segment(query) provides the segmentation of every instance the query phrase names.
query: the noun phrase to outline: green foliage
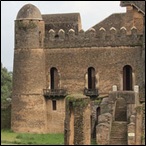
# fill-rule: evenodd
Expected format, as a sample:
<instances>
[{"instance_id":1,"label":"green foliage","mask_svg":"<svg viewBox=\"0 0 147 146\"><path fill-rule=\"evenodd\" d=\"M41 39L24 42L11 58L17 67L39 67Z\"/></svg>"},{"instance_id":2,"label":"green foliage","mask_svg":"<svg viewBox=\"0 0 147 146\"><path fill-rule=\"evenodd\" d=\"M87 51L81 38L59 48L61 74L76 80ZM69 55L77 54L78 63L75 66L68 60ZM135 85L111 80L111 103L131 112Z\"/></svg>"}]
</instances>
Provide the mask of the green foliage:
<instances>
[{"instance_id":1,"label":"green foliage","mask_svg":"<svg viewBox=\"0 0 147 146\"><path fill-rule=\"evenodd\" d=\"M4 102L6 101L6 99L11 97L12 87L12 72L8 72L8 70L4 67L2 66L2 62L1 65L1 101Z\"/></svg>"},{"instance_id":2,"label":"green foliage","mask_svg":"<svg viewBox=\"0 0 147 146\"><path fill-rule=\"evenodd\" d=\"M20 144L31 145L29 144L36 145L64 145L64 134L59 133L55 134L38 134L22 133L16 133L10 130L1 130L1 143L4 144ZM95 139L92 139L91 141L91 145L97 145Z\"/></svg>"},{"instance_id":3,"label":"green foliage","mask_svg":"<svg viewBox=\"0 0 147 146\"><path fill-rule=\"evenodd\" d=\"M38 134L22 133L17 133L10 131L1 131L1 139L2 143L6 143L9 144L7 143L20 144L29 144L27 145L31 144L42 145L48 144L46 145L63 145L64 143L64 134L59 134L61 133L55 134Z\"/></svg>"},{"instance_id":4,"label":"green foliage","mask_svg":"<svg viewBox=\"0 0 147 146\"><path fill-rule=\"evenodd\" d=\"M97 145L96 140L97 139L91 139L91 145Z\"/></svg>"},{"instance_id":5,"label":"green foliage","mask_svg":"<svg viewBox=\"0 0 147 146\"><path fill-rule=\"evenodd\" d=\"M69 102L72 102L72 104L74 107L83 107L83 108L88 105L89 102L90 102L88 98L86 99L86 98L84 100L83 95L80 94L69 95L66 97L66 100L68 102L67 104L69 104ZM67 106L68 106L68 105Z\"/></svg>"}]
</instances>

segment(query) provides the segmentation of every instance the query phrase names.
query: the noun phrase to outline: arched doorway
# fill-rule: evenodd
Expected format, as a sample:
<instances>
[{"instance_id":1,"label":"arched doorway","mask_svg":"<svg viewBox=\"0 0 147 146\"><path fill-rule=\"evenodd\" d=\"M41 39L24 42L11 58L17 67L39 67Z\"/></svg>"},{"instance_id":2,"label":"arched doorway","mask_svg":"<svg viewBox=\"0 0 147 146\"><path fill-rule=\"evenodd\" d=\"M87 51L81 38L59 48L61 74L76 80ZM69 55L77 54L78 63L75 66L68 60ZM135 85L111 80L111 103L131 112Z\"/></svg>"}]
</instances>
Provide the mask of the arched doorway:
<instances>
[{"instance_id":1,"label":"arched doorway","mask_svg":"<svg viewBox=\"0 0 147 146\"><path fill-rule=\"evenodd\" d=\"M89 67L88 70L88 89L95 89L95 79L96 81L95 76L95 69L93 67Z\"/></svg>"},{"instance_id":2,"label":"arched doorway","mask_svg":"<svg viewBox=\"0 0 147 146\"><path fill-rule=\"evenodd\" d=\"M51 87L51 89L58 89L59 82L59 78L58 71L55 67L52 67L50 70L50 79L51 83L50 81Z\"/></svg>"},{"instance_id":3,"label":"arched doorway","mask_svg":"<svg viewBox=\"0 0 147 146\"><path fill-rule=\"evenodd\" d=\"M123 67L123 90L132 90L132 67L129 65L127 65Z\"/></svg>"}]
</instances>

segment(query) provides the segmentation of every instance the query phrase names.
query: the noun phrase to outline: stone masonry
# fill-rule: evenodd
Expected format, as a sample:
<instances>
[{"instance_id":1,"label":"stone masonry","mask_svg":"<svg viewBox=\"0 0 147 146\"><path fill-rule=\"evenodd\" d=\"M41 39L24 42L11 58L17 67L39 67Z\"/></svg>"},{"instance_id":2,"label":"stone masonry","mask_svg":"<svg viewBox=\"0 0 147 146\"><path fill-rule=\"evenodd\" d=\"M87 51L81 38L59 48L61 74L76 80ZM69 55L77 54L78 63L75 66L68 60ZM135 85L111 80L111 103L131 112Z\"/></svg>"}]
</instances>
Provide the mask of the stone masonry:
<instances>
[{"instance_id":1,"label":"stone masonry","mask_svg":"<svg viewBox=\"0 0 147 146\"><path fill-rule=\"evenodd\" d=\"M90 99L89 97L85 97L82 95L78 95L74 94L76 95L68 95L66 98L66 108L65 123L64 134L65 142L63 142L67 145L89 145L91 144L91 140L90 121L90 113L91 115L90 106Z\"/></svg>"}]
</instances>

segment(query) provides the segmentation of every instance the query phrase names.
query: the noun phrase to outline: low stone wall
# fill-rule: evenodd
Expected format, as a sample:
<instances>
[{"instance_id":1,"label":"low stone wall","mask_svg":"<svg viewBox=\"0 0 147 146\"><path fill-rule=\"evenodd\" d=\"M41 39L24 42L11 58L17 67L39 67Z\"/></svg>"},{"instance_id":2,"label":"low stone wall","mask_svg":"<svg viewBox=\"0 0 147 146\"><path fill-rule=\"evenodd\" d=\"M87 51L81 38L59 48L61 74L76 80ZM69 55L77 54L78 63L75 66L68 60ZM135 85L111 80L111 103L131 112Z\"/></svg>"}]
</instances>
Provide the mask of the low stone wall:
<instances>
[{"instance_id":1,"label":"low stone wall","mask_svg":"<svg viewBox=\"0 0 147 146\"><path fill-rule=\"evenodd\" d=\"M91 137L90 112L90 98L82 95L68 95L66 98L66 108L65 119L64 136L64 144L67 145L90 145L91 141Z\"/></svg>"},{"instance_id":2,"label":"low stone wall","mask_svg":"<svg viewBox=\"0 0 147 146\"><path fill-rule=\"evenodd\" d=\"M4 104L2 105L1 103L1 129L10 129L11 125L11 104L9 103Z\"/></svg>"},{"instance_id":3,"label":"low stone wall","mask_svg":"<svg viewBox=\"0 0 147 146\"><path fill-rule=\"evenodd\" d=\"M112 123L112 115L109 113L103 113L105 114L101 114L99 117L98 124L96 127L96 140L97 144L102 145L108 145L110 140L111 125Z\"/></svg>"}]
</instances>

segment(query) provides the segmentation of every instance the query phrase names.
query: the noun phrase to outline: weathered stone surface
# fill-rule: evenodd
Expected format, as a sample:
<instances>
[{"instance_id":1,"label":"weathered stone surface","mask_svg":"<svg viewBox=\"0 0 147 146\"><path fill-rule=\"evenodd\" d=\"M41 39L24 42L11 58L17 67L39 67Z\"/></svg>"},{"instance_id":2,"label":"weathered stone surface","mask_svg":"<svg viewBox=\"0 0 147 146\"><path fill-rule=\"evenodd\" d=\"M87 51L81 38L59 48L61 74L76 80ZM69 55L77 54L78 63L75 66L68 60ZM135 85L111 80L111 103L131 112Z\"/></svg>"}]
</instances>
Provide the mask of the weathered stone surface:
<instances>
[{"instance_id":1,"label":"weathered stone surface","mask_svg":"<svg viewBox=\"0 0 147 146\"><path fill-rule=\"evenodd\" d=\"M135 123L131 122L132 123L128 124L128 145L135 145L136 136L135 127Z\"/></svg>"},{"instance_id":2,"label":"weathered stone surface","mask_svg":"<svg viewBox=\"0 0 147 146\"><path fill-rule=\"evenodd\" d=\"M90 111L91 107L90 106L90 98L82 95L74 94L76 95L68 95L66 98L66 109L64 133L65 144L68 145L90 145L91 141L91 134L90 113L91 115Z\"/></svg>"},{"instance_id":3,"label":"weathered stone surface","mask_svg":"<svg viewBox=\"0 0 147 146\"><path fill-rule=\"evenodd\" d=\"M98 123L100 124L101 123L106 123L110 124L110 123L112 119L112 115L109 113L104 113L106 114L101 114L99 117Z\"/></svg>"},{"instance_id":4,"label":"weathered stone surface","mask_svg":"<svg viewBox=\"0 0 147 146\"><path fill-rule=\"evenodd\" d=\"M110 124L104 123L100 123L102 124L98 124L96 128L97 133L96 131L97 135L96 136L97 142L97 144L102 145L108 145L109 143L109 138L110 128Z\"/></svg>"},{"instance_id":5,"label":"weathered stone surface","mask_svg":"<svg viewBox=\"0 0 147 146\"><path fill-rule=\"evenodd\" d=\"M33 19L42 20L42 18L41 13L37 7L31 4L27 4L23 6L19 11L17 15L17 19L16 17L17 20L28 19Z\"/></svg>"}]
</instances>

